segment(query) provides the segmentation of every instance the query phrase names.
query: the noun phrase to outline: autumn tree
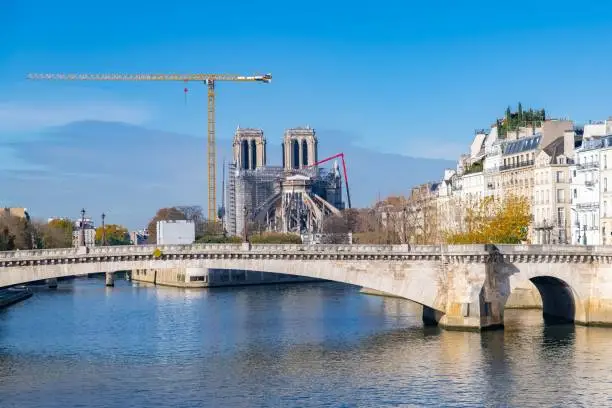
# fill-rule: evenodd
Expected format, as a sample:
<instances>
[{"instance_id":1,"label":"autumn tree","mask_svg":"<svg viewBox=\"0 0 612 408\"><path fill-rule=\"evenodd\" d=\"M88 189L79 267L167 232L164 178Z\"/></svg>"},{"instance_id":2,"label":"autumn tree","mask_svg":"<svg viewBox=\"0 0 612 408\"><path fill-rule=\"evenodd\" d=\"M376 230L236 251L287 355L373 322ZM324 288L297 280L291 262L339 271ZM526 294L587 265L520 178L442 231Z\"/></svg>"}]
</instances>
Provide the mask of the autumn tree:
<instances>
[{"instance_id":1,"label":"autumn tree","mask_svg":"<svg viewBox=\"0 0 612 408\"><path fill-rule=\"evenodd\" d=\"M0 239L0 250L25 249L31 249L36 248L37 240L36 241L37 233L34 226L31 222L29 216L23 217L19 217L11 215L0 215L0 231L2 236Z\"/></svg>"},{"instance_id":2,"label":"autumn tree","mask_svg":"<svg viewBox=\"0 0 612 408\"><path fill-rule=\"evenodd\" d=\"M96 228L95 239L97 245L104 245L104 237L106 241L105 244L110 246L119 245L129 245L131 241L129 234L128 229L120 225L114 224L108 224L104 226L104 230L100 225L100 227Z\"/></svg>"},{"instance_id":3,"label":"autumn tree","mask_svg":"<svg viewBox=\"0 0 612 408\"><path fill-rule=\"evenodd\" d=\"M39 229L42 241L42 246L45 248L67 248L72 246L74 227L74 223L68 219L54 219L47 223L39 223Z\"/></svg>"},{"instance_id":4,"label":"autumn tree","mask_svg":"<svg viewBox=\"0 0 612 408\"><path fill-rule=\"evenodd\" d=\"M445 240L450 244L517 244L527 240L528 228L531 221L531 213L529 201L526 197L511 195L501 199L496 199L492 197L486 197L478 201L475 205L465 208L465 230L458 232L449 232Z\"/></svg>"},{"instance_id":5,"label":"autumn tree","mask_svg":"<svg viewBox=\"0 0 612 408\"><path fill-rule=\"evenodd\" d=\"M0 251L11 251L16 249L15 240L15 235L9 230L8 226L4 225L0 227Z\"/></svg>"}]
</instances>

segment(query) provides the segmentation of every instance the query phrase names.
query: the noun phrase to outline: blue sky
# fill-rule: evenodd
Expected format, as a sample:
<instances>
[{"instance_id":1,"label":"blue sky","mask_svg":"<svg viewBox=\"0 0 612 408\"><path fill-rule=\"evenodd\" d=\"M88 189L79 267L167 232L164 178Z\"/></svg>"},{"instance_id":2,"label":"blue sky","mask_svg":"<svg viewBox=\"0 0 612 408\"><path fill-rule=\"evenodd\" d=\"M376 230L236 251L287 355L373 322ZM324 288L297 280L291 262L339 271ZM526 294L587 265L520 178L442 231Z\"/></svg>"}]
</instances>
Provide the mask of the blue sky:
<instances>
[{"instance_id":1,"label":"blue sky","mask_svg":"<svg viewBox=\"0 0 612 408\"><path fill-rule=\"evenodd\" d=\"M47 128L85 120L124 122L162 131L205 137L205 86L192 84L185 104L182 83L122 83L34 82L23 79L28 72L166 72L273 73L273 84L218 84L217 127L219 138L230 138L236 126L261 127L275 144L286 127L308 124L317 129L350 135L351 142L372 150L418 157L453 159L468 147L475 128L486 127L511 104L521 101L524 106L545 107L551 115L581 121L606 118L612 114L609 86L612 61L612 19L607 2L538 1L529 3L474 1L458 6L456 1L409 2L405 1L354 2L330 1L289 2L271 1L228 2L184 1L175 4L109 0L89 6L81 1L58 1L0 0L0 169L36 169L41 164L15 152L14 141L29 141L45 137Z\"/></svg>"}]
</instances>

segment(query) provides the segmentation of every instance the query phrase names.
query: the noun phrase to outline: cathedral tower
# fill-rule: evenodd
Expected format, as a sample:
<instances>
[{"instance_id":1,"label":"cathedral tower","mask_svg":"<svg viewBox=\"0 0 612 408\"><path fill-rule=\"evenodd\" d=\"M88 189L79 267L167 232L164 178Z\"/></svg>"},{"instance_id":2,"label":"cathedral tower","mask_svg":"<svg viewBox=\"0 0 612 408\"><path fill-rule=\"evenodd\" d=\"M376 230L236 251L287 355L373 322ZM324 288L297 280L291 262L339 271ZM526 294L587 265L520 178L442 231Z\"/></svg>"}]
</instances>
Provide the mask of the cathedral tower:
<instances>
[{"instance_id":1,"label":"cathedral tower","mask_svg":"<svg viewBox=\"0 0 612 408\"><path fill-rule=\"evenodd\" d=\"M283 168L287 169L297 169L307 167L315 163L318 159L318 142L314 130L307 126L304 128L292 128L285 131L282 147Z\"/></svg>"},{"instance_id":2,"label":"cathedral tower","mask_svg":"<svg viewBox=\"0 0 612 408\"><path fill-rule=\"evenodd\" d=\"M242 128L238 127L235 133L233 144L233 158L237 169L246 170L253 170L257 168L264 167L266 164L266 142L262 130L258 129Z\"/></svg>"}]
</instances>

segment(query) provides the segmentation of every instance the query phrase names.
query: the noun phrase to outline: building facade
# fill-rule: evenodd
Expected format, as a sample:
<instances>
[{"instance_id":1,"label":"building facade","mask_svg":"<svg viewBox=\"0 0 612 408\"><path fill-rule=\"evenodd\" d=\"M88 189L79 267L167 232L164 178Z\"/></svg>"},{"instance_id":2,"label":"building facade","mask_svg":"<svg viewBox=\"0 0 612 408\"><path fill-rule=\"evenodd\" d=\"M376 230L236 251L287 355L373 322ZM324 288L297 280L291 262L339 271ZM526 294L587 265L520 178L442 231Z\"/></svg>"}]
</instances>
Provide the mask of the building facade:
<instances>
[{"instance_id":1,"label":"building facade","mask_svg":"<svg viewBox=\"0 0 612 408\"><path fill-rule=\"evenodd\" d=\"M535 179L533 207L532 244L569 244L571 240L571 209L570 168L571 160L564 155L564 138L559 138L547 146L538 153L535 160Z\"/></svg>"},{"instance_id":2,"label":"building facade","mask_svg":"<svg viewBox=\"0 0 612 408\"><path fill-rule=\"evenodd\" d=\"M572 210L575 215L572 236L573 243L587 245L596 245L600 243L599 230L600 221L599 156L600 140L596 139L594 140L585 140L581 146L576 150L575 159L575 165L572 169L573 177L571 186L572 190Z\"/></svg>"},{"instance_id":3,"label":"building facade","mask_svg":"<svg viewBox=\"0 0 612 408\"><path fill-rule=\"evenodd\" d=\"M600 213L601 231L601 245L608 245L612 244L612 159L612 136L605 136L602 140L602 145L600 151L600 178L601 182L600 189L600 195L601 209Z\"/></svg>"},{"instance_id":4,"label":"building facade","mask_svg":"<svg viewBox=\"0 0 612 408\"><path fill-rule=\"evenodd\" d=\"M96 245L95 239L96 237L96 231L93 220L87 218L82 219L84 220L79 219L74 222L73 231L73 247L79 247L83 244L82 240L84 239L84 245L88 247L92 247Z\"/></svg>"},{"instance_id":5,"label":"building facade","mask_svg":"<svg viewBox=\"0 0 612 408\"><path fill-rule=\"evenodd\" d=\"M248 224L259 230L305 234L321 233L325 218L332 215L338 215L344 207L342 196L342 178L337 161L330 172L315 165L318 159L318 142L315 130L309 127L289 129L285 131L282 142L282 158L283 166L269 166L265 164L266 152L266 144L261 130L251 129L238 129L234 137L234 162L229 164L228 181L225 189L226 207L223 216L224 230L231 235L243 235ZM261 146L262 150L247 150L250 146Z\"/></svg>"}]
</instances>

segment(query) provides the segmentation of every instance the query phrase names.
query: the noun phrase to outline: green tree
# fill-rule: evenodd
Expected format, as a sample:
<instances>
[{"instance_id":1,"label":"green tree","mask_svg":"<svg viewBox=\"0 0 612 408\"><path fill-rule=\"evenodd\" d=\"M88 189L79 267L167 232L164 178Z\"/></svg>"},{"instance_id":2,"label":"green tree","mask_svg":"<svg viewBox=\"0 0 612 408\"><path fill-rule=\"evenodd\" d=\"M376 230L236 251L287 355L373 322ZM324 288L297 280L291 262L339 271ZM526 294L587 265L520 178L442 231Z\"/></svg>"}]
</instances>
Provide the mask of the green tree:
<instances>
[{"instance_id":1,"label":"green tree","mask_svg":"<svg viewBox=\"0 0 612 408\"><path fill-rule=\"evenodd\" d=\"M109 224L104 226L104 230L101 226L96 228L95 239L97 245L103 245L104 233L105 232L106 245L112 246L117 245L130 245L130 238L128 230L124 227L120 225L114 224Z\"/></svg>"},{"instance_id":2,"label":"green tree","mask_svg":"<svg viewBox=\"0 0 612 408\"><path fill-rule=\"evenodd\" d=\"M249 236L249 241L254 244L301 244L302 242L300 235L289 233L265 232L265 233Z\"/></svg>"}]
</instances>

